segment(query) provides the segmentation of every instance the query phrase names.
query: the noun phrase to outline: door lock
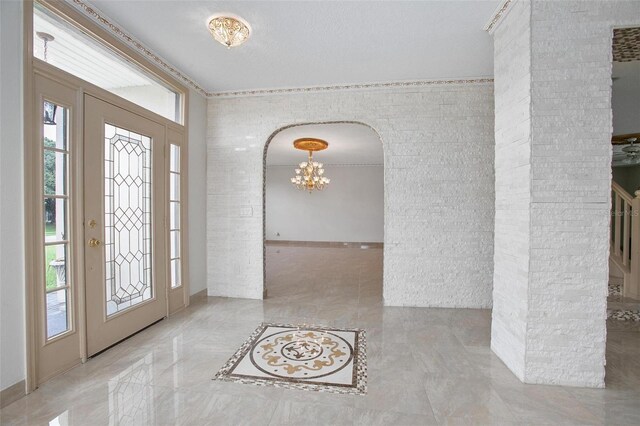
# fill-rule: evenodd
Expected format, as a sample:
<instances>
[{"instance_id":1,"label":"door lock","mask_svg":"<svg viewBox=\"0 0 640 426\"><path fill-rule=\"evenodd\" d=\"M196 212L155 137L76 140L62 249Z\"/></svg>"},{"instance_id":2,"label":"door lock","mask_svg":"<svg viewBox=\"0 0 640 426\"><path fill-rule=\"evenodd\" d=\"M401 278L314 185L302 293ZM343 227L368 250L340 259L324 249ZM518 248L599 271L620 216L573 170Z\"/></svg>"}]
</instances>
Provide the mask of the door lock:
<instances>
[{"instance_id":1,"label":"door lock","mask_svg":"<svg viewBox=\"0 0 640 426\"><path fill-rule=\"evenodd\" d=\"M88 245L91 247L96 247L100 246L101 242L98 239L92 238L88 241Z\"/></svg>"}]
</instances>

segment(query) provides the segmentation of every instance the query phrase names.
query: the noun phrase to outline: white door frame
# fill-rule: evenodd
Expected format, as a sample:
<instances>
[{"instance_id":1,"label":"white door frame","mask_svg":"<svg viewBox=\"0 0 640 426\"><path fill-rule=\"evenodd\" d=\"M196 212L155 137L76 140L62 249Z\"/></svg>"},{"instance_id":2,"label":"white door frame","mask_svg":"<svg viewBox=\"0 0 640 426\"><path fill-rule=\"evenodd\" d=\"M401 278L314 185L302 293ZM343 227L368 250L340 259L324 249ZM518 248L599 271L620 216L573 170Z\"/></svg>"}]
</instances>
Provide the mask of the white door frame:
<instances>
[{"instance_id":1,"label":"white door frame","mask_svg":"<svg viewBox=\"0 0 640 426\"><path fill-rule=\"evenodd\" d=\"M39 115L35 84L36 74L76 91L76 101L73 106L71 131L75 137L70 142L75 150L74 155L75 160L82 158L82 139L78 136L83 134L83 96L88 94L164 125L167 133L172 135L171 143L181 146L181 165L182 173L181 184L182 202L180 208L182 223L181 241L182 251L182 285L174 289L167 288L167 315L184 308L189 304L189 289L187 241L188 230L186 220L188 216L187 172L188 140L187 127L174 122L39 60L33 56L33 0L25 0L23 9L24 49L24 101L25 221L25 286L26 346L26 393L34 391L45 378L38 378L38 363L41 344L38 338L39 326L37 303L41 294L40 290L42 274L43 256L41 248L43 237L40 233L42 202L38 195L43 181L35 177L33 172L41 167L41 155L38 126L42 126L42 119ZM157 68L146 59L65 3L48 0L39 0L43 5L92 34L111 48L137 64L177 92L182 98L183 123L188 123L188 89ZM75 256L73 270L68 272L75 274L76 322L76 331L79 335L78 360L84 363L87 359L84 278L84 235L82 220L75 220L70 226L75 233L76 242L74 252L68 256ZM73 204L77 217L82 218L82 194L81 187L83 171L80 163L78 168L71 164L69 178L72 183ZM164 183L168 191L168 175ZM168 205L163 215L168 215ZM168 230L164 236L168 240Z\"/></svg>"}]
</instances>

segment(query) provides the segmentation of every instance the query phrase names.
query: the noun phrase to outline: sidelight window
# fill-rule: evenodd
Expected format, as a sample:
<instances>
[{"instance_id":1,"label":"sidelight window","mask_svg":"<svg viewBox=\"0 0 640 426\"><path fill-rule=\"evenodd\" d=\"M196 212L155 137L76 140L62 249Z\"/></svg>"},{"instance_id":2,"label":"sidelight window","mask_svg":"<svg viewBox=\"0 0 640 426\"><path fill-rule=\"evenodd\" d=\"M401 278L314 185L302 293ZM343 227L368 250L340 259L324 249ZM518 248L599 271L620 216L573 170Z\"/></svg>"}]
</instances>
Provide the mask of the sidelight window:
<instances>
[{"instance_id":1,"label":"sidelight window","mask_svg":"<svg viewBox=\"0 0 640 426\"><path fill-rule=\"evenodd\" d=\"M180 245L181 239L181 200L180 187L181 181L180 158L180 146L171 143L170 148L170 172L169 176L170 182L169 212L170 234L170 277L171 287L175 288L182 285L181 272L181 249Z\"/></svg>"},{"instance_id":2,"label":"sidelight window","mask_svg":"<svg viewBox=\"0 0 640 426\"><path fill-rule=\"evenodd\" d=\"M68 178L69 172L69 109L46 99L43 104L43 117L42 166L43 173L44 251L45 286L46 326L46 335L48 340L70 330L69 306L71 306L70 298L69 249L69 223L68 216L70 199Z\"/></svg>"}]
</instances>

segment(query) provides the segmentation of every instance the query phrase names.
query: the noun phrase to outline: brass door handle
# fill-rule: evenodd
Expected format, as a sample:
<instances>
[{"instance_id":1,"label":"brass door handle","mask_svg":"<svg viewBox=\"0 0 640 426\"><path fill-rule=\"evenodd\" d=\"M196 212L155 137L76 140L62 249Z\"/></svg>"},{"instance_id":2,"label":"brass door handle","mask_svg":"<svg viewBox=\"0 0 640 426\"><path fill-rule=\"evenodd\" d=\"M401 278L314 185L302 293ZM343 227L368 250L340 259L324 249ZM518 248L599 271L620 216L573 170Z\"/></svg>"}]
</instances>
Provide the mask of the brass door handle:
<instances>
[{"instance_id":1,"label":"brass door handle","mask_svg":"<svg viewBox=\"0 0 640 426\"><path fill-rule=\"evenodd\" d=\"M98 239L92 238L88 241L88 245L91 247L96 247L100 246L101 242Z\"/></svg>"}]
</instances>

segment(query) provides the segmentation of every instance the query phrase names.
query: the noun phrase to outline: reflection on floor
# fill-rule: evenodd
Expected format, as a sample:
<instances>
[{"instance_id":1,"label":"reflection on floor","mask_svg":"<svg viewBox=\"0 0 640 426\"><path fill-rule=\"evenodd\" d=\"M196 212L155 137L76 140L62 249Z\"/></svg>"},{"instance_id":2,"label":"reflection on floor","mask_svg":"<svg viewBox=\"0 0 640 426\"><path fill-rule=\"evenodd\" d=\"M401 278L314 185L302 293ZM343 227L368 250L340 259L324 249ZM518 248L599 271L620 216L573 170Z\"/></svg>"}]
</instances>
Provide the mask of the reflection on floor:
<instances>
[{"instance_id":1,"label":"reflection on floor","mask_svg":"<svg viewBox=\"0 0 640 426\"><path fill-rule=\"evenodd\" d=\"M1 424L45 424L54 420L62 425L143 424L306 424L400 424L472 423L521 424L640 424L640 330L635 322L609 321L606 390L529 385L522 385L490 350L490 310L480 310L383 307L381 298L382 254L381 249L267 247L269 298L265 301L216 298L202 298L184 312L154 326L92 360L45 384L41 389L2 410ZM346 395L254 386L211 380L213 376L262 321L364 328L367 332L368 384L367 395Z\"/></svg>"}]
</instances>

